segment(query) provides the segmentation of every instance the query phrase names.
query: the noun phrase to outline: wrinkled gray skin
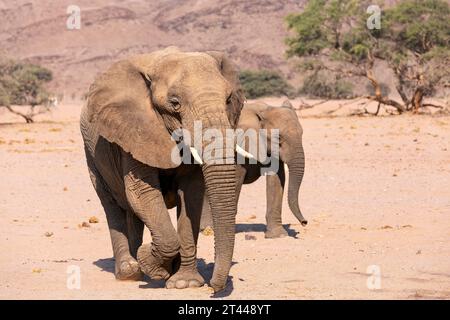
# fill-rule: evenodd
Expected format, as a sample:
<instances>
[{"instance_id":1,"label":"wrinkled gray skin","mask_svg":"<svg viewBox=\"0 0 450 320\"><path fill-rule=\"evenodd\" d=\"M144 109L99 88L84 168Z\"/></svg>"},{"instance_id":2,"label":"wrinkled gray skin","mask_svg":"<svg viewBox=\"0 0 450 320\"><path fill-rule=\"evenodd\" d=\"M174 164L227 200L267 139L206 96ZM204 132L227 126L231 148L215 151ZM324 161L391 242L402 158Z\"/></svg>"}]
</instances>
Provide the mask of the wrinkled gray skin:
<instances>
[{"instance_id":1,"label":"wrinkled gray skin","mask_svg":"<svg viewBox=\"0 0 450 320\"><path fill-rule=\"evenodd\" d=\"M244 100L234 65L220 52L181 52L177 48L171 47L164 50L137 56L115 63L90 86L87 104L82 113L80 122L85 148L88 167L92 182L104 208L110 232L115 262L115 274L117 279L126 280L139 279L143 272L153 279L166 279L166 288L200 287L205 283L196 266L196 248L203 197L207 193L213 213L213 224L216 231L215 242L215 266L210 284L216 292L225 288L233 254L236 205L236 164L228 164L180 164L178 152L172 153L176 146L170 135L176 129L181 127L192 131L194 120L201 120L204 129L213 128L221 130L235 127ZM178 222L178 235L170 220L168 209L177 206ZM141 245L144 225L151 231L152 243ZM231 154L223 149L223 155Z\"/></svg>"},{"instance_id":2,"label":"wrinkled gray skin","mask_svg":"<svg viewBox=\"0 0 450 320\"><path fill-rule=\"evenodd\" d=\"M297 116L290 103L286 100L281 107L271 107L263 103L244 104L239 120L238 127L244 130L251 129L267 129L269 138L267 143L269 155L271 151L270 129L278 129L280 138L279 151L279 169L277 173L273 175L267 175L266 180L266 221L267 225L265 235L266 238L277 238L286 236L287 232L282 225L281 212L282 214L282 200L284 191L285 179L284 163L289 167L288 201L289 207L295 216L304 227L308 222L303 216L300 210L298 200L299 189L303 178L305 163L304 153L302 143L302 135L303 131ZM247 164L238 165L237 171L238 175L237 197L238 199L242 184L250 184L257 180L261 175L261 169L264 165L260 162L256 164L249 164L247 160ZM201 231L212 224L211 213L206 196L201 221ZM246 151L250 151L249 147L245 146Z\"/></svg>"}]
</instances>

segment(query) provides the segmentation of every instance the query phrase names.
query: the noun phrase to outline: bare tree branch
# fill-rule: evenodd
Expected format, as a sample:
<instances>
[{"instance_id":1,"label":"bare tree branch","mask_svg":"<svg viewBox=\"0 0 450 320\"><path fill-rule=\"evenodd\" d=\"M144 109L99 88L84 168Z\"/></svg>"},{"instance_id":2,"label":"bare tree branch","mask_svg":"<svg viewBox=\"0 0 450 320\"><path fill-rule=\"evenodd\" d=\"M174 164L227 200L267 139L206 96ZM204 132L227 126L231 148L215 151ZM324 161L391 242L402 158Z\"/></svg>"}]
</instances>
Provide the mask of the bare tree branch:
<instances>
[{"instance_id":1,"label":"bare tree branch","mask_svg":"<svg viewBox=\"0 0 450 320\"><path fill-rule=\"evenodd\" d=\"M423 106L421 107L431 107L435 108L444 109L444 107L439 105L437 105L430 103L425 103L421 105Z\"/></svg>"},{"instance_id":2,"label":"bare tree branch","mask_svg":"<svg viewBox=\"0 0 450 320\"><path fill-rule=\"evenodd\" d=\"M315 107L315 106L323 104L329 101L330 100L323 100L319 102L311 104L306 103L304 100L300 99L300 103L301 102L298 108L294 108L297 110L301 110L308 109Z\"/></svg>"},{"instance_id":3,"label":"bare tree branch","mask_svg":"<svg viewBox=\"0 0 450 320\"><path fill-rule=\"evenodd\" d=\"M49 107L43 106L40 110L36 110L36 105L32 105L27 113L23 113L13 109L11 106L4 106L8 111L25 119L26 123L33 123L34 121L34 117L40 114L42 114L50 111Z\"/></svg>"}]
</instances>

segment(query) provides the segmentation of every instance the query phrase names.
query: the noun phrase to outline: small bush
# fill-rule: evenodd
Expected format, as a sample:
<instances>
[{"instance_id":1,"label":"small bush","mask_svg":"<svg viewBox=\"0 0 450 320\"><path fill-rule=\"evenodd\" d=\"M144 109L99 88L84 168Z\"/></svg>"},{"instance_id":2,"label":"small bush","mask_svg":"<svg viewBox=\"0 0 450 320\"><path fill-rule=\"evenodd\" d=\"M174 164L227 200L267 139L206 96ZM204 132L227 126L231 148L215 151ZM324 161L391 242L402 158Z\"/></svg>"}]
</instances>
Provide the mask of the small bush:
<instances>
[{"instance_id":1,"label":"small bush","mask_svg":"<svg viewBox=\"0 0 450 320\"><path fill-rule=\"evenodd\" d=\"M46 104L49 100L49 94L45 88L45 84L52 80L52 75L51 71L41 66L25 62L7 59L0 57L0 107L4 107L11 112L24 118L28 124L33 122L33 117L38 114L48 111L48 107L42 110L36 110L35 107ZM12 109L10 105L29 106L30 110L25 113Z\"/></svg>"},{"instance_id":2,"label":"small bush","mask_svg":"<svg viewBox=\"0 0 450 320\"><path fill-rule=\"evenodd\" d=\"M319 98L336 99L349 98L354 96L353 92L353 88L352 84L347 82L340 79L329 80L324 76L318 73L314 73L306 78L303 85L299 91L300 94L305 95L312 98Z\"/></svg>"},{"instance_id":3,"label":"small bush","mask_svg":"<svg viewBox=\"0 0 450 320\"><path fill-rule=\"evenodd\" d=\"M49 94L44 87L44 84L50 82L52 79L52 75L51 71L41 66L19 61L0 59L0 99L1 105L28 105L33 106L42 104L46 102Z\"/></svg>"},{"instance_id":4,"label":"small bush","mask_svg":"<svg viewBox=\"0 0 450 320\"><path fill-rule=\"evenodd\" d=\"M294 93L292 86L287 83L283 76L275 71L265 70L257 71L247 70L243 70L240 74L239 78L244 91L246 97L251 99L258 98L264 96L282 96L280 95L292 96Z\"/></svg>"}]
</instances>

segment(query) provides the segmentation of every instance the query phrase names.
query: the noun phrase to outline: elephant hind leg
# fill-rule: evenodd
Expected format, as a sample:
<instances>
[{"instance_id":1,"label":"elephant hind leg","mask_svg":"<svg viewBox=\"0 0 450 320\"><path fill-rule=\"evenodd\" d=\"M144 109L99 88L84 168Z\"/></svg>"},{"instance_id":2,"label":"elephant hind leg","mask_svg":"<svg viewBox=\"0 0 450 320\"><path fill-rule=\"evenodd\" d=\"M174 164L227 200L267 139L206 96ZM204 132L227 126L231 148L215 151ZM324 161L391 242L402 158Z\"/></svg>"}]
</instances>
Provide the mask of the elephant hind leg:
<instances>
[{"instance_id":1,"label":"elephant hind leg","mask_svg":"<svg viewBox=\"0 0 450 320\"><path fill-rule=\"evenodd\" d=\"M141 279L143 275L135 258L130 254L130 245L128 236L127 219L127 213L121 208L118 205L110 195L100 190L99 197L104 208L109 228L115 261L115 275L118 280L137 280ZM135 239L131 237L132 242L136 243Z\"/></svg>"},{"instance_id":2,"label":"elephant hind leg","mask_svg":"<svg viewBox=\"0 0 450 320\"><path fill-rule=\"evenodd\" d=\"M105 211L109 228L115 261L115 275L118 280L140 280L143 275L136 260L132 255L130 251L130 241L136 245L137 241L133 236L130 240L128 236L129 231L127 223L127 213L121 208L118 205L112 197L106 193L101 196L99 195L100 199Z\"/></svg>"},{"instance_id":3,"label":"elephant hind leg","mask_svg":"<svg viewBox=\"0 0 450 320\"><path fill-rule=\"evenodd\" d=\"M141 279L143 275L135 258L130 253L130 248L128 236L126 212L120 207L110 193L103 179L96 169L91 158L87 152L88 167L91 179L105 212L110 233L113 252L115 260L115 275L118 280L137 280Z\"/></svg>"},{"instance_id":4,"label":"elephant hind leg","mask_svg":"<svg viewBox=\"0 0 450 320\"><path fill-rule=\"evenodd\" d=\"M132 210L127 210L126 214L127 224L127 233L130 252L133 258L137 259L137 254L138 248L142 245L143 239L144 223L136 216Z\"/></svg>"}]
</instances>

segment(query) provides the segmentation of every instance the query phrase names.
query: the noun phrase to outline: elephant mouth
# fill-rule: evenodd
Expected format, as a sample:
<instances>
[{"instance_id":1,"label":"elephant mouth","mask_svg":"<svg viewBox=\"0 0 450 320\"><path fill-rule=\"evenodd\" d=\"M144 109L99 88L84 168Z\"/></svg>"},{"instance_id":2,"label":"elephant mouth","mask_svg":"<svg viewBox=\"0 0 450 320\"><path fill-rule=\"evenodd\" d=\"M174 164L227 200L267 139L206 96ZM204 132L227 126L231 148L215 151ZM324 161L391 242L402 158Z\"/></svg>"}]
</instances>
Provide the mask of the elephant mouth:
<instances>
[{"instance_id":1,"label":"elephant mouth","mask_svg":"<svg viewBox=\"0 0 450 320\"><path fill-rule=\"evenodd\" d=\"M217 129L221 126L211 126L210 124L204 129L201 120L196 120L192 122L187 121L183 127L175 130L171 134L173 140L180 144L178 147L190 155L182 160L186 164L191 164L191 155L196 164L221 164L212 161L221 161L224 159L229 160L233 157L236 164L245 164L247 159L252 160L251 164L266 159L259 154L268 154L268 145L266 140L262 141L261 138L266 136L267 132L249 128L244 130L240 128L236 129L231 128ZM271 149L273 153L278 154L278 145L272 142ZM278 135L271 133L271 141L278 141ZM223 149L234 154L223 154L218 156ZM233 162L225 162L230 165Z\"/></svg>"},{"instance_id":2,"label":"elephant mouth","mask_svg":"<svg viewBox=\"0 0 450 320\"><path fill-rule=\"evenodd\" d=\"M195 161L201 165L205 164L204 163L203 160L198 151L195 147L189 147L191 154ZM238 145L236 145L235 148L236 153L241 155L242 157L250 159L255 159L255 157L251 154L243 149ZM208 164L214 164L216 163L212 162L208 161Z\"/></svg>"}]
</instances>

